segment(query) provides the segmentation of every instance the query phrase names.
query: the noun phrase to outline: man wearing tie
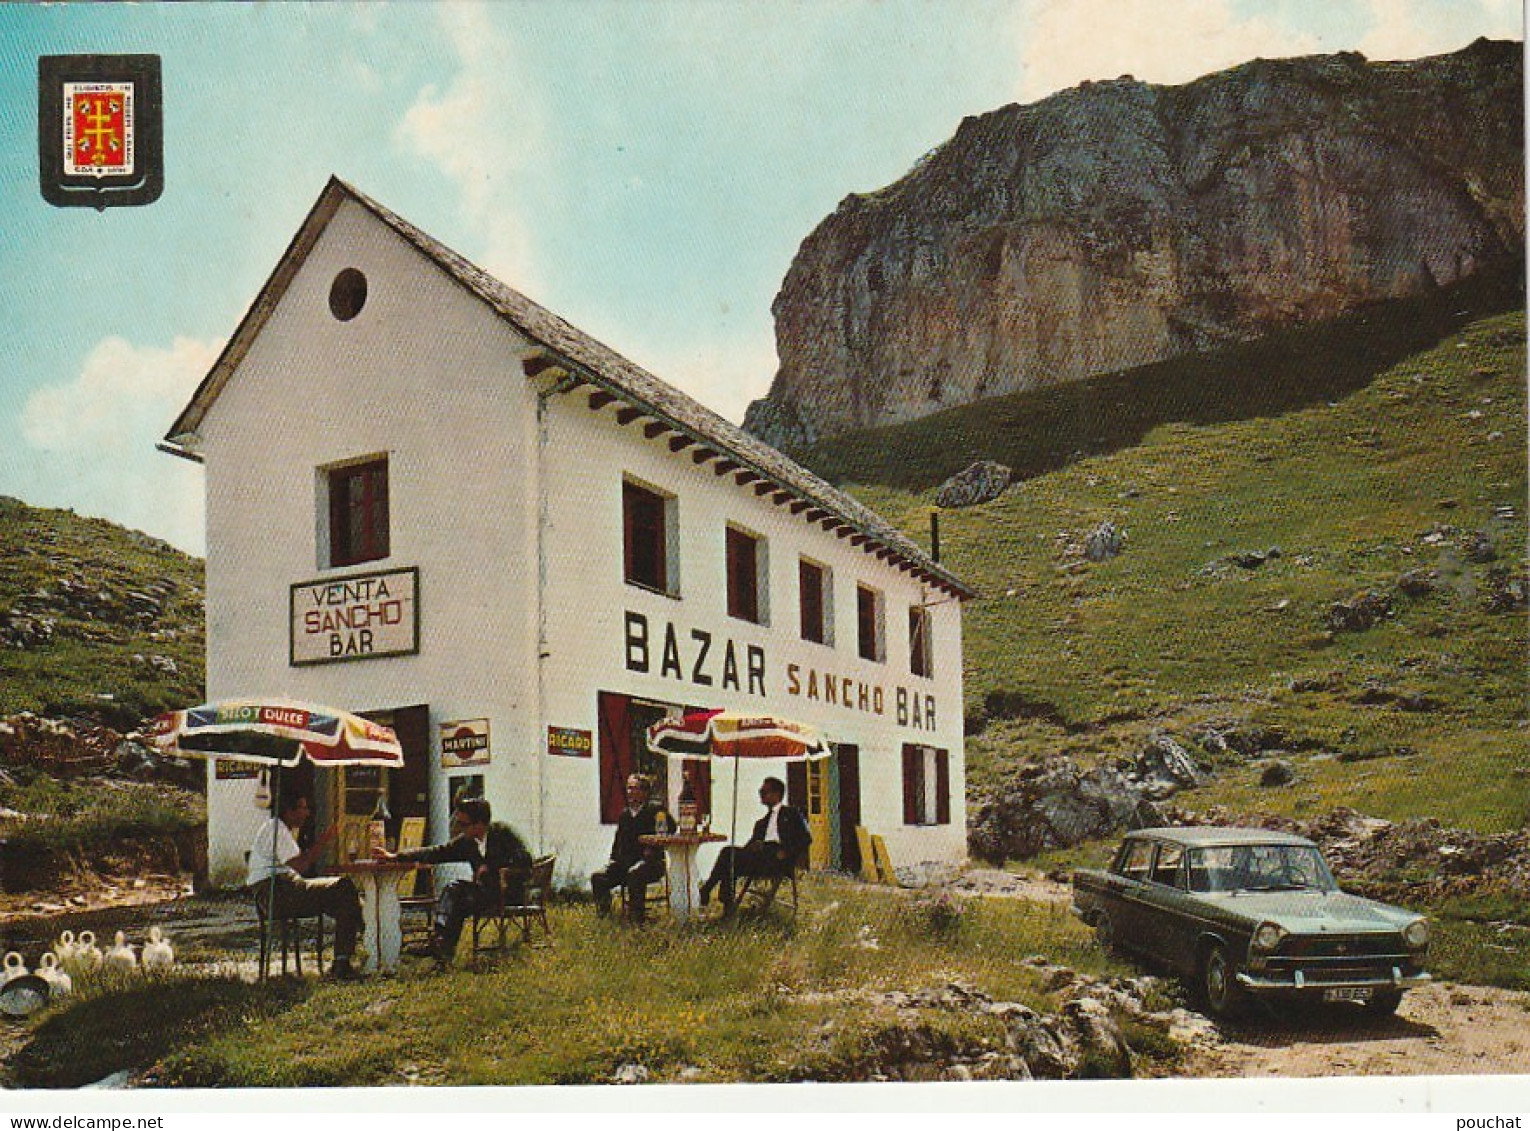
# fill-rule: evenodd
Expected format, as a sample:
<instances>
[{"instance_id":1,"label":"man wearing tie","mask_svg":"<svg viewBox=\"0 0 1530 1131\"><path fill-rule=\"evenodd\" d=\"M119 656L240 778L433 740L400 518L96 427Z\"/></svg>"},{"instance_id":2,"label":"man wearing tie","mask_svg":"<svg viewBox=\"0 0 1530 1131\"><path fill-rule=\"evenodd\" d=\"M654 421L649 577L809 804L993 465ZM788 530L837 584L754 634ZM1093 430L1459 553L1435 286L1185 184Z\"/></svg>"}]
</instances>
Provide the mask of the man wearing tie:
<instances>
[{"instance_id":1,"label":"man wearing tie","mask_svg":"<svg viewBox=\"0 0 1530 1131\"><path fill-rule=\"evenodd\" d=\"M759 789L760 800L767 808L767 813L755 823L750 841L740 848L729 846L722 849L710 875L700 889L701 903L706 906L713 890L720 886L722 903L726 913L732 914L736 898L735 881L737 877L767 877L787 875L805 862L812 838L806 819L800 810L784 803L786 790L783 781L774 777L767 777Z\"/></svg>"},{"instance_id":2,"label":"man wearing tie","mask_svg":"<svg viewBox=\"0 0 1530 1131\"><path fill-rule=\"evenodd\" d=\"M445 844L390 853L382 850L374 851L374 858L434 864L460 862L473 868L473 880L457 880L445 886L438 899L430 953L441 964L453 959L465 919L474 912L500 906L501 896L508 903L520 903L524 893L524 878L531 864L531 855L517 834L504 823L491 823L491 806L482 798L464 798L457 801L451 819L453 838ZM522 875L510 877L506 889L501 893L501 869L518 869Z\"/></svg>"}]
</instances>

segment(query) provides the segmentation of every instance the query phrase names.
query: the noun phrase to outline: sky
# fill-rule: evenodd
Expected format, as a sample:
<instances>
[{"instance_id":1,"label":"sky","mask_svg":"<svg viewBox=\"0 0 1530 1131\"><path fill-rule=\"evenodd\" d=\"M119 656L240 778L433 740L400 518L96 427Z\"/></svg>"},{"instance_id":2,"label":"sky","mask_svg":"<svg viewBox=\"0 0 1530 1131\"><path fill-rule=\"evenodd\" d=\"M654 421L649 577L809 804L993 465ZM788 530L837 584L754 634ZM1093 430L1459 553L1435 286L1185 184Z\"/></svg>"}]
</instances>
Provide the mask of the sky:
<instances>
[{"instance_id":1,"label":"sky","mask_svg":"<svg viewBox=\"0 0 1530 1131\"><path fill-rule=\"evenodd\" d=\"M502 279L733 421L769 387L776 368L771 302L801 241L847 195L883 187L952 135L963 117L1038 99L1084 80L1126 75L1173 84L1250 59L1357 49L1373 60L1452 52L1480 36L1523 39L1521 0L818 0L807 2L504 0L494 3L0 6L0 494L114 520L200 555L204 548L201 468L154 449L218 354L331 174L340 176ZM75 54L154 53L163 59L166 189L157 203L133 209L53 208L38 189L37 58Z\"/></svg>"}]
</instances>

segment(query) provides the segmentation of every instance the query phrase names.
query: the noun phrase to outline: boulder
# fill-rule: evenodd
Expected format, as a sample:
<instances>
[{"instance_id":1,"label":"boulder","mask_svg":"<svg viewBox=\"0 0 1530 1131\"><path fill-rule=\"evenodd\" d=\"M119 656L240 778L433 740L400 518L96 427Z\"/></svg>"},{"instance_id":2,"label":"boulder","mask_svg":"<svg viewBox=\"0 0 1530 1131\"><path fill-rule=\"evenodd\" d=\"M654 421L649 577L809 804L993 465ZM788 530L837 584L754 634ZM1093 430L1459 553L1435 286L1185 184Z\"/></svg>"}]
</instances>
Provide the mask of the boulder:
<instances>
[{"instance_id":1,"label":"boulder","mask_svg":"<svg viewBox=\"0 0 1530 1131\"><path fill-rule=\"evenodd\" d=\"M1108 521L1102 523L1086 537L1084 545L1084 555L1090 562L1102 562L1120 554L1124 548L1125 534Z\"/></svg>"},{"instance_id":2,"label":"boulder","mask_svg":"<svg viewBox=\"0 0 1530 1131\"><path fill-rule=\"evenodd\" d=\"M1260 785L1264 787L1278 787L1290 784L1295 778L1294 770L1290 762L1283 759L1276 759L1265 764L1261 771L1260 778Z\"/></svg>"},{"instance_id":3,"label":"boulder","mask_svg":"<svg viewBox=\"0 0 1530 1131\"><path fill-rule=\"evenodd\" d=\"M1009 485L1012 479L1012 470L1003 464L988 459L974 463L941 484L936 494L936 505L943 508L957 508L981 504L997 498Z\"/></svg>"},{"instance_id":4,"label":"boulder","mask_svg":"<svg viewBox=\"0 0 1530 1131\"><path fill-rule=\"evenodd\" d=\"M1389 595L1371 590L1362 590L1348 599L1334 602L1330 605L1325 615L1325 623L1329 631L1336 633L1365 631L1381 620L1391 616L1393 612L1393 602Z\"/></svg>"},{"instance_id":5,"label":"boulder","mask_svg":"<svg viewBox=\"0 0 1530 1131\"><path fill-rule=\"evenodd\" d=\"M1008 859L1024 859L1050 848L1067 847L1128 828L1161 823L1162 812L1145 797L1143 785L1131 781L1114 767L1098 766L1083 772L1071 759L1061 758L1022 767L997 793L979 806L969 828L969 848L977 858L999 864Z\"/></svg>"}]
</instances>

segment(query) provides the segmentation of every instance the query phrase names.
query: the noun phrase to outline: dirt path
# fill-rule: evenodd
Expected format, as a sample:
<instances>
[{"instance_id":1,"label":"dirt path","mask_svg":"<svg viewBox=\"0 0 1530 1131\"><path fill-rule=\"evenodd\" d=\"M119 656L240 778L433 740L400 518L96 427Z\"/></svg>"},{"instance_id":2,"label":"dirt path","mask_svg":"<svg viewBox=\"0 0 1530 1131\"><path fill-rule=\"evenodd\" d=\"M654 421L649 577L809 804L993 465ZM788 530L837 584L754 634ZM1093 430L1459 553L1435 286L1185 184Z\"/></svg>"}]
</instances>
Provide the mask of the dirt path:
<instances>
[{"instance_id":1,"label":"dirt path","mask_svg":"<svg viewBox=\"0 0 1530 1131\"><path fill-rule=\"evenodd\" d=\"M1530 1060L1530 994L1487 987L1433 984L1408 992L1396 1016L1383 1022L1368 1020L1356 1009L1302 1009L1224 1027L1195 1045L1184 1074L1203 1077L1445 1075L1524 1073Z\"/></svg>"}]
</instances>

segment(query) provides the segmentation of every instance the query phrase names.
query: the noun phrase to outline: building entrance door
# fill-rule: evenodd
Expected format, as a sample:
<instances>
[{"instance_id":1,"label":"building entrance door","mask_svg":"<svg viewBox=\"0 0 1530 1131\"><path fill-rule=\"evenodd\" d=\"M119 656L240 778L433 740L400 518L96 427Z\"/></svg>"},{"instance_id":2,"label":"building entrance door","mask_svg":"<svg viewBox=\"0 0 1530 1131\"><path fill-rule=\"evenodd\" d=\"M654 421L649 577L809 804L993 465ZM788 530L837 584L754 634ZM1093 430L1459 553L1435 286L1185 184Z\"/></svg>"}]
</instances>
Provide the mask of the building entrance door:
<instances>
[{"instance_id":1,"label":"building entrance door","mask_svg":"<svg viewBox=\"0 0 1530 1131\"><path fill-rule=\"evenodd\" d=\"M407 817L427 817L430 758L428 705L418 705L365 713L364 717L393 728L404 750L404 766L398 769L363 766L344 767L324 774L329 780L320 787L324 793L319 819L338 826L332 859L325 863L346 863L368 857L368 826L376 810L379 796L386 797L389 816L385 837L396 843L402 820Z\"/></svg>"},{"instance_id":2,"label":"building entrance door","mask_svg":"<svg viewBox=\"0 0 1530 1131\"><path fill-rule=\"evenodd\" d=\"M859 766L859 749L856 745L836 744L832 760L836 826L836 852L833 864L838 870L857 876L862 865L856 828L861 822Z\"/></svg>"}]
</instances>

